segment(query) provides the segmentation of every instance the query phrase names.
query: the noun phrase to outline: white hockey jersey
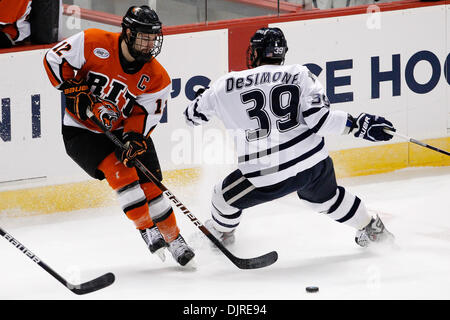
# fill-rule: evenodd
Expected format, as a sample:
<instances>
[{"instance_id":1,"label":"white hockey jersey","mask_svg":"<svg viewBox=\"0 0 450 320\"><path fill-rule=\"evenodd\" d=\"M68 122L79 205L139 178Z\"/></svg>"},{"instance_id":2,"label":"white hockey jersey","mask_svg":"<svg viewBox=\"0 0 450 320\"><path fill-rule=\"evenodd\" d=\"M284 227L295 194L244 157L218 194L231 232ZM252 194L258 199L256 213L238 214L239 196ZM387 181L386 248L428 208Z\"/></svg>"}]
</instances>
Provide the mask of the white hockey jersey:
<instances>
[{"instance_id":1,"label":"white hockey jersey","mask_svg":"<svg viewBox=\"0 0 450 320\"><path fill-rule=\"evenodd\" d=\"M342 134L346 126L347 112L330 110L329 102L319 81L306 67L296 64L283 66L277 65L264 65L253 69L228 73L217 80L201 95L192 101L184 112L187 122L192 125L198 125L208 121L214 115L221 119L226 127L235 137L235 146L238 157L238 167L246 178L256 187L270 186L283 181L311 167L328 157L328 152L324 146L323 136L327 134Z\"/></svg>"}]
</instances>

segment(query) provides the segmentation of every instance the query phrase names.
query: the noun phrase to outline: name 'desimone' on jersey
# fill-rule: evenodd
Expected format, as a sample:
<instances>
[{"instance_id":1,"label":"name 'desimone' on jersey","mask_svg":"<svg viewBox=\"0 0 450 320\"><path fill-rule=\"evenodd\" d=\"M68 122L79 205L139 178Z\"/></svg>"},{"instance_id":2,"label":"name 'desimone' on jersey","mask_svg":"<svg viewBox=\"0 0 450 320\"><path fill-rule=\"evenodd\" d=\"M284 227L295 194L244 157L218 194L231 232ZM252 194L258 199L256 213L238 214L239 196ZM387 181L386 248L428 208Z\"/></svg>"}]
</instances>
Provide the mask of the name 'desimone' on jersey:
<instances>
[{"instance_id":1,"label":"name 'desimone' on jersey","mask_svg":"<svg viewBox=\"0 0 450 320\"><path fill-rule=\"evenodd\" d=\"M259 72L250 74L245 77L240 77L236 78L232 77L226 79L226 92L229 93L235 90L239 90L259 85L279 82L285 84L297 84L300 76L300 73L293 74L288 72ZM312 73L310 76L313 78Z\"/></svg>"}]
</instances>

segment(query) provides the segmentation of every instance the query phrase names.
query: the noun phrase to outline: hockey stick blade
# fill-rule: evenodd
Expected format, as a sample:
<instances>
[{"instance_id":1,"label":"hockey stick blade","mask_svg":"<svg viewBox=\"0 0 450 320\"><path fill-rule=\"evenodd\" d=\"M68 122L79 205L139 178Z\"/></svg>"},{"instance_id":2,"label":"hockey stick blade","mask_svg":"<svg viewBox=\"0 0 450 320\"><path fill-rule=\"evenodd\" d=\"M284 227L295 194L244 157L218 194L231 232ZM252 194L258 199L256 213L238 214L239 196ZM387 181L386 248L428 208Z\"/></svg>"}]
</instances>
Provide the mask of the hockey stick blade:
<instances>
[{"instance_id":1,"label":"hockey stick blade","mask_svg":"<svg viewBox=\"0 0 450 320\"><path fill-rule=\"evenodd\" d=\"M103 275L90 281L78 285L66 284L67 288L77 295L81 295L93 292L104 288L110 285L115 281L115 277L113 273L107 273Z\"/></svg>"},{"instance_id":2,"label":"hockey stick blade","mask_svg":"<svg viewBox=\"0 0 450 320\"><path fill-rule=\"evenodd\" d=\"M88 282L77 285L70 284L68 281L54 270L41 259L28 249L10 234L8 233L0 227L0 236L4 238L34 262L67 288L76 294L80 295L96 291L104 288L110 285L114 282L115 278L114 274L110 273L105 274L95 279Z\"/></svg>"},{"instance_id":3,"label":"hockey stick blade","mask_svg":"<svg viewBox=\"0 0 450 320\"><path fill-rule=\"evenodd\" d=\"M277 261L278 257L277 251L273 251L258 257L245 259L236 257L237 256L229 257L229 258L238 268L243 269L256 269L266 267L271 265Z\"/></svg>"},{"instance_id":4,"label":"hockey stick blade","mask_svg":"<svg viewBox=\"0 0 450 320\"><path fill-rule=\"evenodd\" d=\"M220 250L221 250L224 255L240 269L256 269L266 267L271 265L277 261L278 255L276 251L273 251L258 257L252 258L241 258L237 257L224 247L224 245L215 237L211 233L203 224L199 228L216 246Z\"/></svg>"}]
</instances>

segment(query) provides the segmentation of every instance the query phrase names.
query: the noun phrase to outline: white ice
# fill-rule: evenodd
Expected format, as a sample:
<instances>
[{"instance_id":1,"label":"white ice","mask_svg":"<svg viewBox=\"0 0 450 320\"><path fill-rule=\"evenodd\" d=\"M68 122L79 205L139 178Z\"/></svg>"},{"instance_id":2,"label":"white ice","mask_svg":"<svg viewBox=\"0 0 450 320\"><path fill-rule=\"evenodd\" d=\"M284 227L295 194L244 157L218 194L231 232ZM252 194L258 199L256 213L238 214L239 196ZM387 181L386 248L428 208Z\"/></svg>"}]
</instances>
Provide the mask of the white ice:
<instances>
[{"instance_id":1,"label":"white ice","mask_svg":"<svg viewBox=\"0 0 450 320\"><path fill-rule=\"evenodd\" d=\"M361 198L369 209L379 214L387 227L396 237L396 248L360 248L354 242L354 230L310 210L293 195L246 210L236 236L236 242L230 249L235 255L245 258L260 255L273 250L278 252L279 260L271 266L256 270L240 270L218 251L211 248L209 240L180 212L176 210L177 220L184 236L196 251L197 269L187 269L177 266L169 255L164 263L148 252L140 236L118 206L47 215L16 218L0 217L0 225L59 273L74 284L90 280L107 272L113 272L117 278L114 284L102 290L79 297L68 290L6 241L0 238L0 299L186 299L190 300L207 299L279 300L316 299L450 299L450 167L432 168L409 168L390 173L356 178L340 179L339 183ZM202 222L208 218L210 190L220 176L212 170L204 180L188 186L167 186ZM321 288L318 293L306 293L304 287L313 285Z\"/></svg>"}]
</instances>

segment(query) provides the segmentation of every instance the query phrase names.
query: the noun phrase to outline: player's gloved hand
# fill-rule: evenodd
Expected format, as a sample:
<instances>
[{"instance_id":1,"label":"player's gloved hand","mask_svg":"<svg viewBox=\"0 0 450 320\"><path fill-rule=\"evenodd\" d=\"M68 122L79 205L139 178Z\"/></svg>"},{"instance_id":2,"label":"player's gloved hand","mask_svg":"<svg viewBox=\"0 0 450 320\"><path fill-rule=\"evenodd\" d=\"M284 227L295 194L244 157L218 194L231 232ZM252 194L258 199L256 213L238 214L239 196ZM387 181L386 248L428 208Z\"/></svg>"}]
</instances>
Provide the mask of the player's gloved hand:
<instances>
[{"instance_id":1,"label":"player's gloved hand","mask_svg":"<svg viewBox=\"0 0 450 320\"><path fill-rule=\"evenodd\" d=\"M353 120L352 130L354 130L354 136L375 142L378 141L387 141L393 138L393 135L389 134L384 131L386 128L392 131L396 131L391 122L382 117L365 113L361 113L358 118Z\"/></svg>"},{"instance_id":2,"label":"player's gloved hand","mask_svg":"<svg viewBox=\"0 0 450 320\"><path fill-rule=\"evenodd\" d=\"M90 91L89 87L84 79L79 80L71 79L64 82L60 87L64 94L66 98L66 107L70 112L74 114L80 119L84 121L88 118L86 114L87 107L92 111L92 106L95 102L95 98Z\"/></svg>"},{"instance_id":3,"label":"player's gloved hand","mask_svg":"<svg viewBox=\"0 0 450 320\"><path fill-rule=\"evenodd\" d=\"M134 161L137 156L141 155L147 151L147 144L146 140L143 135L135 132L128 132L124 134L123 139L124 145L124 149L116 149L115 153L117 158L127 167L134 167Z\"/></svg>"}]
</instances>

